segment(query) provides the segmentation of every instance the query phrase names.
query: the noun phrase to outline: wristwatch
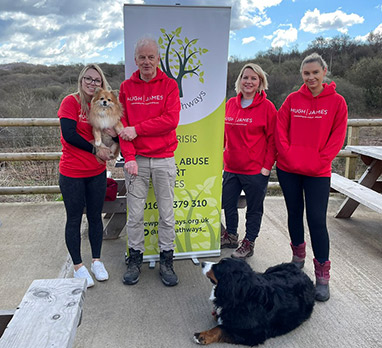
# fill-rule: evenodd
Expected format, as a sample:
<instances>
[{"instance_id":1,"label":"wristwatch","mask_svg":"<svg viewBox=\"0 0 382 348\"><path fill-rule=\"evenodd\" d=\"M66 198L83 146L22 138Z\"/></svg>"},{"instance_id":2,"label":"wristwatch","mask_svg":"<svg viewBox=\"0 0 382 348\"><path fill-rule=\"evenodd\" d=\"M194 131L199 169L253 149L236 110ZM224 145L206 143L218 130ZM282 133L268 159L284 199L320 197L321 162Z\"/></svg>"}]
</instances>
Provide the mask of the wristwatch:
<instances>
[{"instance_id":1,"label":"wristwatch","mask_svg":"<svg viewBox=\"0 0 382 348\"><path fill-rule=\"evenodd\" d=\"M97 147L93 146L92 153L94 155L96 155L97 151Z\"/></svg>"}]
</instances>

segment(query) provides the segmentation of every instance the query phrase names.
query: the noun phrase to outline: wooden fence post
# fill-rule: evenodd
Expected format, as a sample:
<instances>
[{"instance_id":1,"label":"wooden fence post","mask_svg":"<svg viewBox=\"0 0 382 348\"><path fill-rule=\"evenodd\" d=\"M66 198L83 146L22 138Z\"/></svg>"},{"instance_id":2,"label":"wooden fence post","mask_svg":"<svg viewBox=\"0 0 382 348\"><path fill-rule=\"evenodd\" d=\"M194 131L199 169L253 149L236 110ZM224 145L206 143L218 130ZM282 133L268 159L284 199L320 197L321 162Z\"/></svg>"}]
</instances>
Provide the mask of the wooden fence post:
<instances>
[{"instance_id":1,"label":"wooden fence post","mask_svg":"<svg viewBox=\"0 0 382 348\"><path fill-rule=\"evenodd\" d=\"M349 157L347 157L346 160L345 173L345 177L351 179L355 179L356 170L357 164L357 158ZM347 145L358 145L359 141L359 127L357 126L349 126L348 128Z\"/></svg>"}]
</instances>

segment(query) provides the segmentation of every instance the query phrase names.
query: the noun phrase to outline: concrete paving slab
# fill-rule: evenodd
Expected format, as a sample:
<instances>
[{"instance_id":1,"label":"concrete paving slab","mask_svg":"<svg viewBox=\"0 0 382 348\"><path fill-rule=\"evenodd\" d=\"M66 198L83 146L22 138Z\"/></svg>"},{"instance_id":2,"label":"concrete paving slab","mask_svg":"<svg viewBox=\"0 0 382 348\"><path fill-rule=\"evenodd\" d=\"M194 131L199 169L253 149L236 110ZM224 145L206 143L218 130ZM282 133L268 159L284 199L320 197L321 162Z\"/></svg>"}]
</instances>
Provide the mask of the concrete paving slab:
<instances>
[{"instance_id":1,"label":"concrete paving slab","mask_svg":"<svg viewBox=\"0 0 382 348\"><path fill-rule=\"evenodd\" d=\"M46 279L59 277L68 255L64 242L65 211L62 203L13 203L9 204L3 203L0 206L0 220L2 224L0 228L0 259L1 263L0 282L0 309L7 309L16 308L34 279Z\"/></svg>"},{"instance_id":2,"label":"concrete paving slab","mask_svg":"<svg viewBox=\"0 0 382 348\"><path fill-rule=\"evenodd\" d=\"M86 292L82 322L76 333L75 348L164 347L185 348L197 346L192 340L193 333L207 329L215 325L211 315L211 306L208 299L211 291L211 284L201 273L200 267L194 265L191 260L177 260L174 266L180 280L178 286L171 288L165 287L160 280L158 268L149 269L147 262L143 265L140 280L135 286L125 286L121 280L125 270L124 255L126 248L126 235L118 239L104 241L102 255L111 278L106 282L98 283ZM335 219L334 215L343 200L334 195L329 202L328 223L331 239L332 278L330 282L332 299L325 303L317 303L311 318L299 328L284 336L268 340L262 347L266 348L281 347L287 348L318 347L338 348L347 347L381 347L382 311L382 216L364 207L359 207L350 220ZM73 271L68 266L66 248L64 242L64 224L65 216L62 203L41 204L0 204L0 220L3 224L0 228L0 258L3 271L0 275L0 309L11 309L17 306L32 281L39 278L71 276ZM260 236L256 241L255 255L247 261L256 271L263 271L270 266L290 260L291 254L287 229L285 205L282 197L266 197L264 215ZM307 236L308 247L305 271L313 280L313 256L308 235ZM90 249L85 234L82 247L84 262L90 265ZM240 210L240 236L244 235L244 210ZM224 249L220 257L229 257L232 251ZM228 344L219 344L218 347L233 347ZM207 258L213 261L220 258Z\"/></svg>"}]
</instances>

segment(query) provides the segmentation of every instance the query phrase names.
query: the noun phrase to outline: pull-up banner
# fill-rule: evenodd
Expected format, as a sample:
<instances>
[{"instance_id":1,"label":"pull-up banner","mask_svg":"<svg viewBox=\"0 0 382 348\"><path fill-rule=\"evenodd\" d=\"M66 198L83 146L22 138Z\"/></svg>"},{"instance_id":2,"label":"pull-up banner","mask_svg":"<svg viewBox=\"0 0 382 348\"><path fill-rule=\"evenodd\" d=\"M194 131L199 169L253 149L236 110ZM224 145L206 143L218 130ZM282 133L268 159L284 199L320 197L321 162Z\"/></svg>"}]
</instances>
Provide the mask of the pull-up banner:
<instances>
[{"instance_id":1,"label":"pull-up banner","mask_svg":"<svg viewBox=\"0 0 382 348\"><path fill-rule=\"evenodd\" d=\"M175 258L193 258L220 255L220 235L224 123L230 14L230 7L153 6L148 5L124 5L125 56L125 72L128 79L137 68L134 61L134 45L140 37L149 35L157 40L160 50L161 59L159 68L178 83L181 103L180 123L177 129L178 145L175 155L177 170L177 178L175 187L174 210L176 222ZM144 222L145 236L145 246L144 261L158 260L158 213L156 199L152 188L150 188L145 208Z\"/></svg>"}]
</instances>

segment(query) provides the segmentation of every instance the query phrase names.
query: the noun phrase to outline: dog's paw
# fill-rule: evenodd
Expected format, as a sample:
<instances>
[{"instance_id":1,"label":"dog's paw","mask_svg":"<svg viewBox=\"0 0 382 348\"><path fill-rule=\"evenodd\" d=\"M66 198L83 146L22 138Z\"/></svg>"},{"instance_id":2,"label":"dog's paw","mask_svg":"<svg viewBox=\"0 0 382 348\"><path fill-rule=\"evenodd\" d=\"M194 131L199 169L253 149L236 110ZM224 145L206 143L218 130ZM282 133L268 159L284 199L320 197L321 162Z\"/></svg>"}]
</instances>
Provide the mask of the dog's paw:
<instances>
[{"instance_id":1,"label":"dog's paw","mask_svg":"<svg viewBox=\"0 0 382 348\"><path fill-rule=\"evenodd\" d=\"M194 341L198 344L203 345L207 345L213 343L222 342L220 343L226 342L230 343L233 341L222 331L221 327L217 326L209 330L194 334Z\"/></svg>"},{"instance_id":2,"label":"dog's paw","mask_svg":"<svg viewBox=\"0 0 382 348\"><path fill-rule=\"evenodd\" d=\"M193 337L194 342L198 344L203 345L205 344L203 340L203 336L201 334L203 333L195 333Z\"/></svg>"}]
</instances>

